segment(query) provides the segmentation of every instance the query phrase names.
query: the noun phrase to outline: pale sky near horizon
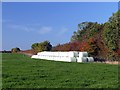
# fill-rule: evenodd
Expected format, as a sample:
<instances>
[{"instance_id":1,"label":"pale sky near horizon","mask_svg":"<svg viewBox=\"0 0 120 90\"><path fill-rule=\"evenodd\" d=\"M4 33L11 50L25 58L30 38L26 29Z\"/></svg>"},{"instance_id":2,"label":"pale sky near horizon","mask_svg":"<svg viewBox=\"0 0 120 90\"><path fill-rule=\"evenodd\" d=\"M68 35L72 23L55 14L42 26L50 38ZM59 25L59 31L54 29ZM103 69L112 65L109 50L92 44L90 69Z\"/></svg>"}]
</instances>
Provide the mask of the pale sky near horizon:
<instances>
[{"instance_id":1,"label":"pale sky near horizon","mask_svg":"<svg viewBox=\"0 0 120 90\"><path fill-rule=\"evenodd\" d=\"M5 3L2 3L2 50L11 50L11 48L18 47L23 50L28 49L30 49L32 44L37 42L41 42L45 40L49 40L50 41L52 45L56 45L60 43L60 44L64 43L69 42L72 35L74 31L77 31L77 25L82 22L88 21L102 23L106 22L112 14L113 13L115 13L118 9L118 3L116 2L73 2L75 3L71 2L46 2L21 2L17 3L11 2L12 3L7 2L3 2Z\"/></svg>"}]
</instances>

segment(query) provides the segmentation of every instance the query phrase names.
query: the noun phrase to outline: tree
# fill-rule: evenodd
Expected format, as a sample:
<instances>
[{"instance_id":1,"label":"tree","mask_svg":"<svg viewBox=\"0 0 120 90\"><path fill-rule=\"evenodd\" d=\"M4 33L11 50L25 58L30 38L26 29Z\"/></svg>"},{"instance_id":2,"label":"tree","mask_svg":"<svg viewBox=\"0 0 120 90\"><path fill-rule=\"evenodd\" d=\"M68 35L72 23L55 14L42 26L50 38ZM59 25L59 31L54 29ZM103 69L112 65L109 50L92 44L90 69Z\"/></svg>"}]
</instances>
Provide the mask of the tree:
<instances>
[{"instance_id":1,"label":"tree","mask_svg":"<svg viewBox=\"0 0 120 90\"><path fill-rule=\"evenodd\" d=\"M118 49L120 49L119 45L117 44L119 44L120 34L120 30L119 26L120 20L120 9L119 11L113 14L109 19L109 21L104 24L104 29L103 33L104 39L106 45L109 50L108 57L108 59L110 59L114 60L116 54L113 52L117 52Z\"/></svg>"},{"instance_id":2,"label":"tree","mask_svg":"<svg viewBox=\"0 0 120 90\"><path fill-rule=\"evenodd\" d=\"M45 51L50 51L52 48L52 46L49 41L42 41L44 42L36 43L32 44L31 48L33 49L35 53Z\"/></svg>"},{"instance_id":3,"label":"tree","mask_svg":"<svg viewBox=\"0 0 120 90\"><path fill-rule=\"evenodd\" d=\"M83 41L84 39L88 39L92 37L97 33L100 31L101 27L101 25L96 22L83 22L79 24L78 25L78 30L75 32L73 34L71 38L71 42L78 41Z\"/></svg>"},{"instance_id":4,"label":"tree","mask_svg":"<svg viewBox=\"0 0 120 90\"><path fill-rule=\"evenodd\" d=\"M96 44L96 40L93 38L91 38L86 41L82 42L80 47L80 51L85 51L89 52L90 55L97 55L98 53L99 48Z\"/></svg>"},{"instance_id":5,"label":"tree","mask_svg":"<svg viewBox=\"0 0 120 90\"><path fill-rule=\"evenodd\" d=\"M12 48L11 51L12 53L16 53L20 51L20 50L17 46L16 48Z\"/></svg>"}]
</instances>

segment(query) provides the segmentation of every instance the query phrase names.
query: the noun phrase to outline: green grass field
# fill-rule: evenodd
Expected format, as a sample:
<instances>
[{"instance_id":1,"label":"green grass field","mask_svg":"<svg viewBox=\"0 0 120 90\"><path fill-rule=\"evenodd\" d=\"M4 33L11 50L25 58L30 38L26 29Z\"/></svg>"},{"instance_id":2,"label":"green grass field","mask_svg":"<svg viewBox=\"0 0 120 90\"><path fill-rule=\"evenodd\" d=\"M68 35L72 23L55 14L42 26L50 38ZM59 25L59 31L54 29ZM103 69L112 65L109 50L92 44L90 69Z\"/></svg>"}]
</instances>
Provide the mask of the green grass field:
<instances>
[{"instance_id":1,"label":"green grass field","mask_svg":"<svg viewBox=\"0 0 120 90\"><path fill-rule=\"evenodd\" d=\"M57 62L53 61L41 60L31 59L30 57L20 54L3 54L2 59L2 80L3 88L117 88L118 86L118 65L111 65L99 63L79 63L71 62L73 63L63 62Z\"/></svg>"}]
</instances>

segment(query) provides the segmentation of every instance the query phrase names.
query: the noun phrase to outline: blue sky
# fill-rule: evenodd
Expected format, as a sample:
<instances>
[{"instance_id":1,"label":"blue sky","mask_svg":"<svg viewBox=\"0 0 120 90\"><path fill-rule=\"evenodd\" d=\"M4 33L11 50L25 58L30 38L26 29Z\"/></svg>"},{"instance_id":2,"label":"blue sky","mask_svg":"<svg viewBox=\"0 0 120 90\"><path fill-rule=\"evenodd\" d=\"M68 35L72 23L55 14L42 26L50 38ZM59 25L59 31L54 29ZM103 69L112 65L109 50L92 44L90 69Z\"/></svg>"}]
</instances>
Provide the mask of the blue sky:
<instances>
[{"instance_id":1,"label":"blue sky","mask_svg":"<svg viewBox=\"0 0 120 90\"><path fill-rule=\"evenodd\" d=\"M75 2L77 3L69 2L53 2L48 2L42 3L44 2L38 2L34 3L32 2L16 3L10 2L12 3L5 2L3 3L2 4L2 45L3 43L2 49L5 50L11 50L11 48L16 47L18 47L23 50L30 49L32 44L37 42L41 42L45 40L49 40L50 41L52 45L62 44L70 41L70 39L74 31L77 31L77 25L82 22L88 21L102 23L106 22L111 15L112 17L112 13L116 12L118 9L118 3L116 2L102 2L104 3L96 2Z\"/></svg>"}]
</instances>

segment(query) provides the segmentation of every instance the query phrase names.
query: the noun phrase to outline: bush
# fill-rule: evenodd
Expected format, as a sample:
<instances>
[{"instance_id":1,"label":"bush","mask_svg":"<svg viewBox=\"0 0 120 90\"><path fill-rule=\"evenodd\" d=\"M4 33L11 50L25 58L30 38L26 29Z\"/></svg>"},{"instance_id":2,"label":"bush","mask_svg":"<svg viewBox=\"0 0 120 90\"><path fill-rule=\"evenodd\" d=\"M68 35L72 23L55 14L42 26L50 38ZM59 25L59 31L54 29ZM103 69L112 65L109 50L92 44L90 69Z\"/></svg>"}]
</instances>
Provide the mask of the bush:
<instances>
[{"instance_id":1,"label":"bush","mask_svg":"<svg viewBox=\"0 0 120 90\"><path fill-rule=\"evenodd\" d=\"M16 48L12 48L11 51L12 53L16 53L20 51L20 50L17 46Z\"/></svg>"},{"instance_id":2,"label":"bush","mask_svg":"<svg viewBox=\"0 0 120 90\"><path fill-rule=\"evenodd\" d=\"M52 46L49 41L45 41L43 42L31 44L33 45L31 47L35 53L45 51L50 51L52 48Z\"/></svg>"}]
</instances>

